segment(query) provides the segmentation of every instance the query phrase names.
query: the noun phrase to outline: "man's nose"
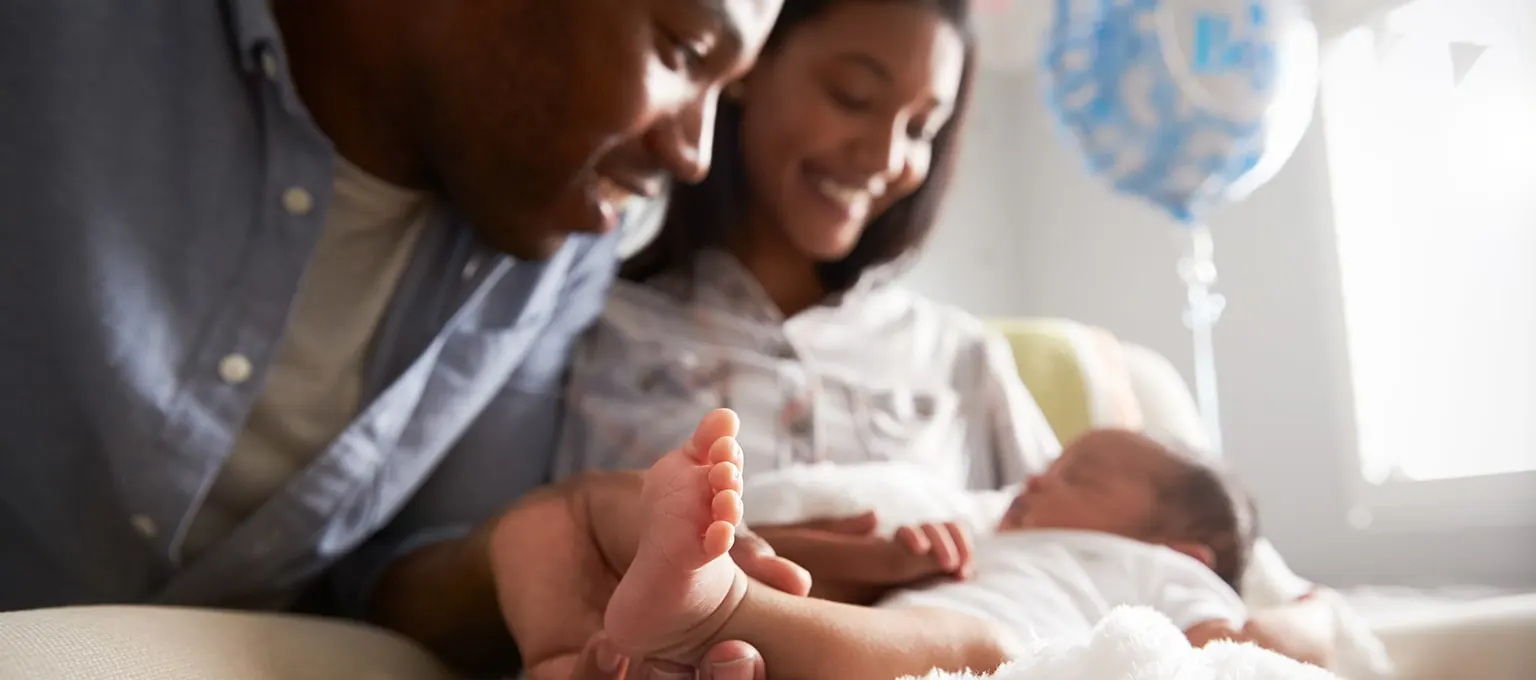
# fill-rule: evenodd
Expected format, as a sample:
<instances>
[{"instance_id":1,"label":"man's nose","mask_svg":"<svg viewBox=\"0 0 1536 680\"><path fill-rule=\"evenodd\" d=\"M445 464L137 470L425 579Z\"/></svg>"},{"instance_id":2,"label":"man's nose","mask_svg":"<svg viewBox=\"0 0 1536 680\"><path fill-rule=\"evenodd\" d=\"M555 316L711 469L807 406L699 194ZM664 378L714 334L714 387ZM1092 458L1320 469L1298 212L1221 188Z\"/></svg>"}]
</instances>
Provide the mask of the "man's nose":
<instances>
[{"instance_id":1,"label":"man's nose","mask_svg":"<svg viewBox=\"0 0 1536 680\"><path fill-rule=\"evenodd\" d=\"M715 88L708 91L701 97L682 109L674 116L658 124L653 133L653 151L666 171L683 183L697 183L706 177L711 164L716 112L719 90Z\"/></svg>"}]
</instances>

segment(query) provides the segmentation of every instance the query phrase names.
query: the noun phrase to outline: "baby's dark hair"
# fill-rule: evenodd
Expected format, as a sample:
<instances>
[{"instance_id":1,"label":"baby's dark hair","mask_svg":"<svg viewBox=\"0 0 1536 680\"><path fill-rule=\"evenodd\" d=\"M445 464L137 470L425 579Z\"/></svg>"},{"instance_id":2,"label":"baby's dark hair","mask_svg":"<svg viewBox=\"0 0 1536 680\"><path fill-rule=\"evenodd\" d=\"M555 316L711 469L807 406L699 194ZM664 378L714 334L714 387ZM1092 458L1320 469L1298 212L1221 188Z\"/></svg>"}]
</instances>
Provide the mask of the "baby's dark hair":
<instances>
[{"instance_id":1,"label":"baby's dark hair","mask_svg":"<svg viewBox=\"0 0 1536 680\"><path fill-rule=\"evenodd\" d=\"M1250 564L1259 529L1256 505L1251 496L1228 470L1188 447L1161 441L1173 454L1179 470L1158 483L1158 501L1166 519L1161 531L1179 540L1198 542L1211 550L1214 556L1212 571L1240 593L1241 581Z\"/></svg>"}]
</instances>

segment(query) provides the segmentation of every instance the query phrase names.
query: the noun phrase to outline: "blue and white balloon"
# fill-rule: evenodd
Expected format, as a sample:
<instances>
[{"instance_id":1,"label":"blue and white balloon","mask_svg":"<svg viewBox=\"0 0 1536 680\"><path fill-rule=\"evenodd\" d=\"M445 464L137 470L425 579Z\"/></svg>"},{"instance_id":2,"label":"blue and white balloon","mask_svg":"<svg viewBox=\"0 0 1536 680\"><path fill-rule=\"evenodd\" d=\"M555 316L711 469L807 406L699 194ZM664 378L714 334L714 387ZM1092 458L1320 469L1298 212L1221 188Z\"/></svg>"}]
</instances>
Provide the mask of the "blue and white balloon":
<instances>
[{"instance_id":1,"label":"blue and white balloon","mask_svg":"<svg viewBox=\"0 0 1536 680\"><path fill-rule=\"evenodd\" d=\"M1117 191L1149 200L1183 223L1202 223L1212 207L1242 199L1273 176L1290 157L1310 123L1317 92L1318 36L1302 0L1058 0L1044 55L1048 105L1076 141L1092 173L1107 178Z\"/></svg>"}]
</instances>

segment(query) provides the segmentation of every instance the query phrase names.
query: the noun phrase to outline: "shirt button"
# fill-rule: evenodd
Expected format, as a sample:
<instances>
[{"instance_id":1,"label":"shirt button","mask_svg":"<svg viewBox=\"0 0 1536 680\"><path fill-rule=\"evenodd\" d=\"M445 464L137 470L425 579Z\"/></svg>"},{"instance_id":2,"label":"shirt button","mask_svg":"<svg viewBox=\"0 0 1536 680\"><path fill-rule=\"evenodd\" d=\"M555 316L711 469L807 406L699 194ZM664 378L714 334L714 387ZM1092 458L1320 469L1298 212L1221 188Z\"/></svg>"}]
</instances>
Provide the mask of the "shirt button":
<instances>
[{"instance_id":1,"label":"shirt button","mask_svg":"<svg viewBox=\"0 0 1536 680\"><path fill-rule=\"evenodd\" d=\"M250 378L253 368L248 358L240 354L230 354L221 359L218 366L218 371L221 378L229 384L236 385L243 383Z\"/></svg>"},{"instance_id":2,"label":"shirt button","mask_svg":"<svg viewBox=\"0 0 1536 680\"><path fill-rule=\"evenodd\" d=\"M154 538L158 532L158 528L154 520L146 515L138 514L131 517L130 522L139 533L146 538Z\"/></svg>"},{"instance_id":3,"label":"shirt button","mask_svg":"<svg viewBox=\"0 0 1536 680\"><path fill-rule=\"evenodd\" d=\"M466 281L473 279L480 269L480 261L479 257L472 257L465 265L461 272L462 279Z\"/></svg>"},{"instance_id":4,"label":"shirt button","mask_svg":"<svg viewBox=\"0 0 1536 680\"><path fill-rule=\"evenodd\" d=\"M293 216L301 216L306 215L313 209L313 196L306 190L299 187L292 187L284 191L281 198L284 209Z\"/></svg>"},{"instance_id":5,"label":"shirt button","mask_svg":"<svg viewBox=\"0 0 1536 680\"><path fill-rule=\"evenodd\" d=\"M259 56L260 66L265 76L269 79L276 79L279 74L279 63L276 55L272 49L268 48L263 48Z\"/></svg>"}]
</instances>

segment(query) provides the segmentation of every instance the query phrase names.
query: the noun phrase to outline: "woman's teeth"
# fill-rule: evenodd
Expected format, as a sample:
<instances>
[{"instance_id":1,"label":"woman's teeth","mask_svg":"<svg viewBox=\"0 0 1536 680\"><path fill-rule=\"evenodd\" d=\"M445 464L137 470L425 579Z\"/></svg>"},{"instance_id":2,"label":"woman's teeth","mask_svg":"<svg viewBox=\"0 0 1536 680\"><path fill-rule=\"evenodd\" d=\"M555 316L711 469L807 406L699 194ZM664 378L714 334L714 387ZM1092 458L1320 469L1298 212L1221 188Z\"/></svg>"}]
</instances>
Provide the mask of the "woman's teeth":
<instances>
[{"instance_id":1,"label":"woman's teeth","mask_svg":"<svg viewBox=\"0 0 1536 680\"><path fill-rule=\"evenodd\" d=\"M818 184L818 188L821 193L831 199L850 207L867 203L870 197L865 187L853 187L828 179L823 179Z\"/></svg>"}]
</instances>

